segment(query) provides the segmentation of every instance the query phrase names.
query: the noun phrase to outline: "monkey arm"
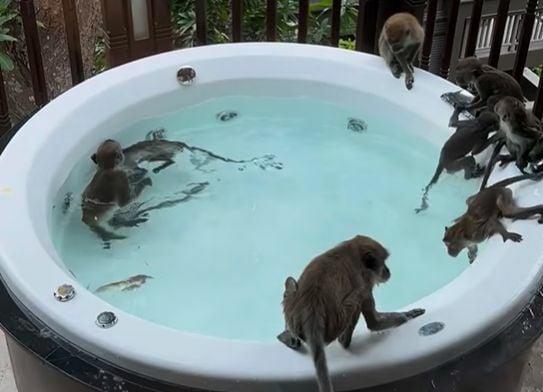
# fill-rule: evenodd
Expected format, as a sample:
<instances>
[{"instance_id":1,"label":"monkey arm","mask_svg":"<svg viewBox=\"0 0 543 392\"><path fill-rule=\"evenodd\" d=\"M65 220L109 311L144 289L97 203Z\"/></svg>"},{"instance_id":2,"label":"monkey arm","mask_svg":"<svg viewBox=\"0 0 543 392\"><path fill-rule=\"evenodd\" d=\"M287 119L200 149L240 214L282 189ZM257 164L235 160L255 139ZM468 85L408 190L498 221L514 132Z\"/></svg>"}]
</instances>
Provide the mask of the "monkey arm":
<instances>
[{"instance_id":1,"label":"monkey arm","mask_svg":"<svg viewBox=\"0 0 543 392\"><path fill-rule=\"evenodd\" d=\"M402 70L405 74L405 83L407 88L410 89L413 87L414 79L413 74L406 59L406 55L405 50L400 52L395 53L395 57L402 69Z\"/></svg>"},{"instance_id":2,"label":"monkey arm","mask_svg":"<svg viewBox=\"0 0 543 392\"><path fill-rule=\"evenodd\" d=\"M368 328L372 331L379 331L399 326L414 318L418 317L425 313L425 309L413 309L406 312L402 312L380 313L375 310L375 303L372 293L370 297L365 300L362 305L362 313L365 319Z\"/></svg>"}]
</instances>

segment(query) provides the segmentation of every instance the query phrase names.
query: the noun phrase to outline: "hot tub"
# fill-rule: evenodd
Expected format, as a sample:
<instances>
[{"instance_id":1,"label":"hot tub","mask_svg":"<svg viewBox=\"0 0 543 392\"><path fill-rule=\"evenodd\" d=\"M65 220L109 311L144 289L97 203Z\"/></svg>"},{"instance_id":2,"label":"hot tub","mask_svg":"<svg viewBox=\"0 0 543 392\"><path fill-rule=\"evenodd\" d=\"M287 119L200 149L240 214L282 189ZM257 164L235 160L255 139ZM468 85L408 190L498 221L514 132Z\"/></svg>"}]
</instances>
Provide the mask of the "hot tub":
<instances>
[{"instance_id":1,"label":"hot tub","mask_svg":"<svg viewBox=\"0 0 543 392\"><path fill-rule=\"evenodd\" d=\"M133 62L106 72L69 90L34 115L10 142L0 158L0 271L4 283L21 307L67 343L121 369L170 384L203 390L224 391L314 391L314 369L309 357L285 348L267 331L268 339L230 335L219 336L165 325L115 306L92 292L73 273L52 240L52 206L77 163L87 160L85 171L92 167L89 156L101 141L131 127L138 119L151 119L219 97L240 96L258 99L294 99L304 96L354 111L370 106L372 118L389 118L395 124L403 124L412 139L432 148L420 150L415 143L402 148L415 151L411 159L422 164L417 170L421 178L430 179L437 161L439 146L452 131L446 127L452 109L440 100L440 94L457 89L447 81L417 69L414 89L410 91L390 74L379 57L326 47L275 43L218 45L171 52ZM524 236L522 244L503 243L499 237L491 238L468 269L466 257L449 258L441 241L442 230L427 238L416 238L417 249L425 263L400 298L409 298L409 292L418 288L417 280L429 279L435 270L453 268L451 278L409 300L376 304L381 308L426 308L426 314L397 329L371 335L360 322L351 351L344 351L335 342L326 350L335 388L340 391L352 391L402 380L439 368L495 337L520 314L540 288L543 261L537 221L518 221L507 225ZM415 201L409 208L414 224L402 228L406 241L416 236L417 226L436 213L443 227L463 212L465 196L475 192L478 183L444 175L429 197L439 199L439 190L456 193L450 209L431 206L424 215L414 215ZM382 218L387 224L387 208L411 193L412 200L419 200L424 181L412 185L419 191L406 190L405 180L389 168L371 167L376 181L392 184L385 198L368 209L382 209ZM318 244L294 267L285 270L273 281L278 294L275 301L262 304L281 321L280 295L284 277L297 274L305 263L349 234L370 234L362 223L357 232L343 231L334 224L326 243ZM512 187L521 205L539 204L540 185L520 182ZM360 139L383 128L362 117L357 119L365 128L344 126ZM62 283L74 286L76 294L72 300L60 303L52 294ZM118 321L112 328L98 328L96 317L106 310L114 313ZM177 78L179 69L192 67L197 75L191 84L180 84ZM379 139L387 152L396 153L395 145L403 143L400 137ZM430 241L443 249L443 260L430 251L425 259L423 246ZM514 166L494 172L491 182L517 174ZM403 260L400 274L408 275L418 260ZM170 312L182 312L175 298L166 296ZM402 259L402 247L396 243L391 250L391 259ZM281 242L271 236L273 251L282 256ZM289 171L287 152L276 159L285 159L283 172ZM372 185L366 178L366 188L371 196ZM252 278L247 271L241 268L237 273ZM279 321L274 331L282 332ZM534 320L540 317L530 310ZM252 315L240 313L249 320Z\"/></svg>"}]
</instances>

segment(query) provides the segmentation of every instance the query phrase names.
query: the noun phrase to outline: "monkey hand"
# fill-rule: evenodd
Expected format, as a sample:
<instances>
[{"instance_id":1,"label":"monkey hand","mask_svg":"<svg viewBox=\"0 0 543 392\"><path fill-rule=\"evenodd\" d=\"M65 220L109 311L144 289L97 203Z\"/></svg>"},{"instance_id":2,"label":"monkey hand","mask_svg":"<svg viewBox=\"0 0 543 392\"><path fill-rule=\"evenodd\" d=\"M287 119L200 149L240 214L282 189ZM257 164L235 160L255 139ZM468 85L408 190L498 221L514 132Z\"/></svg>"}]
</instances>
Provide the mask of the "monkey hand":
<instances>
[{"instance_id":1,"label":"monkey hand","mask_svg":"<svg viewBox=\"0 0 543 392\"><path fill-rule=\"evenodd\" d=\"M300 349L301 343L300 339L294 336L287 330L286 330L277 336L277 339L288 347L294 350Z\"/></svg>"},{"instance_id":2,"label":"monkey hand","mask_svg":"<svg viewBox=\"0 0 543 392\"><path fill-rule=\"evenodd\" d=\"M411 73L411 75L407 74L405 78L405 84L407 89L410 90L413 88L414 81L414 77Z\"/></svg>"},{"instance_id":3,"label":"monkey hand","mask_svg":"<svg viewBox=\"0 0 543 392\"><path fill-rule=\"evenodd\" d=\"M416 308L403 313L404 314L408 321L409 320L416 318L424 314L425 313L425 309L420 308Z\"/></svg>"},{"instance_id":4,"label":"monkey hand","mask_svg":"<svg viewBox=\"0 0 543 392\"><path fill-rule=\"evenodd\" d=\"M508 240L510 240L514 242L521 242L523 239L522 235L512 232L507 232L507 234L503 236L503 242L505 242Z\"/></svg>"}]
</instances>

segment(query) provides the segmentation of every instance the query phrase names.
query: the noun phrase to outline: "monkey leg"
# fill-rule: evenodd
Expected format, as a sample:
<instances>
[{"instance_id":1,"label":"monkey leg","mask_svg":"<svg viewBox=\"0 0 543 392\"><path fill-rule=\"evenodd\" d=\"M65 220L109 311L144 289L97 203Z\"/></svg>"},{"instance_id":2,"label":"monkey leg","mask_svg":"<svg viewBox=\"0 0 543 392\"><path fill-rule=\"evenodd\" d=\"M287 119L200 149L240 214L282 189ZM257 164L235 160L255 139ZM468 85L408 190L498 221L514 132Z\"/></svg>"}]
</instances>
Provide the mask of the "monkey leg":
<instances>
[{"instance_id":1,"label":"monkey leg","mask_svg":"<svg viewBox=\"0 0 543 392\"><path fill-rule=\"evenodd\" d=\"M175 161L171 159L167 159L169 160L165 160L163 164L153 169L152 171L156 174L175 163Z\"/></svg>"},{"instance_id":2,"label":"monkey leg","mask_svg":"<svg viewBox=\"0 0 543 392\"><path fill-rule=\"evenodd\" d=\"M473 156L469 155L453 162L449 164L446 168L447 172L453 173L464 169L464 178L467 180L481 176L485 172L476 162Z\"/></svg>"},{"instance_id":3,"label":"monkey leg","mask_svg":"<svg viewBox=\"0 0 543 392\"><path fill-rule=\"evenodd\" d=\"M478 252L478 246L473 244L472 245L468 245L468 259L470 264L472 264L475 260L477 258Z\"/></svg>"},{"instance_id":4,"label":"monkey leg","mask_svg":"<svg viewBox=\"0 0 543 392\"><path fill-rule=\"evenodd\" d=\"M414 72L414 64L419 62L418 61L421 45L420 43L415 43L406 49L406 59L411 72Z\"/></svg>"},{"instance_id":5,"label":"monkey leg","mask_svg":"<svg viewBox=\"0 0 543 392\"><path fill-rule=\"evenodd\" d=\"M298 350L301 346L301 340L297 337L292 334L288 329L285 329L282 333L277 336L277 339L288 347L294 350Z\"/></svg>"},{"instance_id":6,"label":"monkey leg","mask_svg":"<svg viewBox=\"0 0 543 392\"><path fill-rule=\"evenodd\" d=\"M147 177L140 181L135 184L134 185L134 189L133 189L135 197L137 197L142 193L143 189L147 186L152 186L152 179Z\"/></svg>"},{"instance_id":7,"label":"monkey leg","mask_svg":"<svg viewBox=\"0 0 543 392\"><path fill-rule=\"evenodd\" d=\"M500 154L497 158L497 162L499 162L499 166L502 167L506 166L507 164L511 162L516 161L516 158L511 155Z\"/></svg>"},{"instance_id":8,"label":"monkey leg","mask_svg":"<svg viewBox=\"0 0 543 392\"><path fill-rule=\"evenodd\" d=\"M353 333L357 323L360 317L361 307L361 298L364 298L364 292L361 290L353 290L344 300L342 305L343 307L343 312L346 316L347 322L344 330L341 334L338 339L339 343L346 349L349 347L351 342Z\"/></svg>"},{"instance_id":9,"label":"monkey leg","mask_svg":"<svg viewBox=\"0 0 543 392\"><path fill-rule=\"evenodd\" d=\"M399 326L410 320L420 316L425 313L425 309L413 309L406 312L402 312L380 313L375 310L375 302L372 294L371 296L362 303L362 313L365 319L368 328L372 331L379 331Z\"/></svg>"},{"instance_id":10,"label":"monkey leg","mask_svg":"<svg viewBox=\"0 0 543 392\"><path fill-rule=\"evenodd\" d=\"M413 86L414 82L414 76L406 60L404 51L399 53L396 53L395 56L402 69L403 73L405 73L405 84L408 90L411 90Z\"/></svg>"},{"instance_id":11,"label":"monkey leg","mask_svg":"<svg viewBox=\"0 0 543 392\"><path fill-rule=\"evenodd\" d=\"M523 238L522 237L519 233L511 232L508 231L500 220L496 218L494 223L492 222L495 232L502 236L503 242L510 240L514 242L521 242ZM503 214L503 211L500 207L500 209ZM499 199L498 202L499 204Z\"/></svg>"},{"instance_id":12,"label":"monkey leg","mask_svg":"<svg viewBox=\"0 0 543 392\"><path fill-rule=\"evenodd\" d=\"M357 323L360 317L360 313L355 311L352 315L346 328L339 337L338 340L341 345L346 349L348 349L351 343L353 334Z\"/></svg>"},{"instance_id":13,"label":"monkey leg","mask_svg":"<svg viewBox=\"0 0 543 392\"><path fill-rule=\"evenodd\" d=\"M394 56L392 59L389 64L389 68L390 68L392 73L394 77L398 79L401 77L402 71L401 65L399 63Z\"/></svg>"},{"instance_id":14,"label":"monkey leg","mask_svg":"<svg viewBox=\"0 0 543 392\"><path fill-rule=\"evenodd\" d=\"M510 218L514 220L523 220L528 219L536 215L540 215L539 223L543 223L543 204L541 204L529 207L519 207L514 200L512 192L510 189L505 189L509 192L497 198L497 205L504 218ZM514 240L515 239L509 238L510 239Z\"/></svg>"}]
</instances>

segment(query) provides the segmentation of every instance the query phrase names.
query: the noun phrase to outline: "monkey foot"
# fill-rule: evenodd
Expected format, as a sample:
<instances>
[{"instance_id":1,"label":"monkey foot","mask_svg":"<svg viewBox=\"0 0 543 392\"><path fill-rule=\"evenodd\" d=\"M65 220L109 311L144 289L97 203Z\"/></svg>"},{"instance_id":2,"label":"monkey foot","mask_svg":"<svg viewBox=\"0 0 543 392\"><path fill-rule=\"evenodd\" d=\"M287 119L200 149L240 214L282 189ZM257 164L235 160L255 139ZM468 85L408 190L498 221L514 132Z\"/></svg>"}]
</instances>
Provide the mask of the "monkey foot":
<instances>
[{"instance_id":1,"label":"monkey foot","mask_svg":"<svg viewBox=\"0 0 543 392\"><path fill-rule=\"evenodd\" d=\"M517 243L522 241L523 239L522 235L513 232L509 232L505 237L504 235L503 241L505 242L508 240L510 240Z\"/></svg>"},{"instance_id":2,"label":"monkey foot","mask_svg":"<svg viewBox=\"0 0 543 392\"><path fill-rule=\"evenodd\" d=\"M407 89L410 90L413 88L414 80L415 79L411 76L406 76L405 80L405 84Z\"/></svg>"},{"instance_id":3,"label":"monkey foot","mask_svg":"<svg viewBox=\"0 0 543 392\"><path fill-rule=\"evenodd\" d=\"M294 336L287 330L286 330L277 336L277 339L288 347L294 350L300 349L301 343L300 339Z\"/></svg>"}]
</instances>

